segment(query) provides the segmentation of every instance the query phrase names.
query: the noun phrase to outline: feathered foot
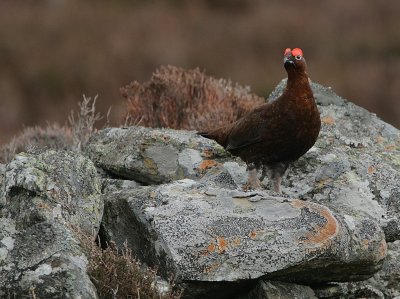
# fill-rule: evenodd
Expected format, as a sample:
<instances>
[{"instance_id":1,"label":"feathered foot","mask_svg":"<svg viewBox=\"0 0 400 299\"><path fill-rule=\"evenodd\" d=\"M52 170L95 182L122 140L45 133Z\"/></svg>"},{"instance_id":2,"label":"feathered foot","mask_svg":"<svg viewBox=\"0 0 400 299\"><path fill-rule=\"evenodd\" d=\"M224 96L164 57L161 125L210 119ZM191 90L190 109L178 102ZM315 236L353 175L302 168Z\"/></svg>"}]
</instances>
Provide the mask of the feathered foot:
<instances>
[{"instance_id":1,"label":"feathered foot","mask_svg":"<svg viewBox=\"0 0 400 299\"><path fill-rule=\"evenodd\" d=\"M254 167L248 167L248 177L247 181L245 185L243 185L242 190L246 192L250 190L255 190L262 189L260 180L258 177L257 169Z\"/></svg>"},{"instance_id":2,"label":"feathered foot","mask_svg":"<svg viewBox=\"0 0 400 299\"><path fill-rule=\"evenodd\" d=\"M270 177L272 186L271 187L272 191L273 191L280 195L282 194L281 186L282 178L284 175L289 165L290 164L286 163L280 162L282 163L276 163L268 165L263 165L262 171L261 182L267 175Z\"/></svg>"}]
</instances>

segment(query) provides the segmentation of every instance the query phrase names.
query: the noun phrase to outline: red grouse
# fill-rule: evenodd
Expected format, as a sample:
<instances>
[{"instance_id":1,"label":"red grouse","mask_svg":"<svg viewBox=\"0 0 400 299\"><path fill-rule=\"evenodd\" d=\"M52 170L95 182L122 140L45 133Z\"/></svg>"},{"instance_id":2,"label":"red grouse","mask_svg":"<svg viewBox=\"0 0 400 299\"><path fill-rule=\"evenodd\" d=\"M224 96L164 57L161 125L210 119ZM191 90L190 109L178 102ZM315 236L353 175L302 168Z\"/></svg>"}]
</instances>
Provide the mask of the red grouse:
<instances>
[{"instance_id":1,"label":"red grouse","mask_svg":"<svg viewBox=\"0 0 400 299\"><path fill-rule=\"evenodd\" d=\"M267 173L273 181L273 190L281 194L281 180L290 163L298 159L308 151L316 142L321 126L320 115L313 96L306 70L306 63L301 49L297 48L293 49L287 48L284 53L284 66L288 74L287 85L283 93L278 99L259 106L235 122L213 130L199 134L207 138L213 139L234 155L240 157L247 163L249 172L248 187L253 188L260 188L260 181L257 176L257 171L262 169L261 182Z\"/></svg>"}]
</instances>

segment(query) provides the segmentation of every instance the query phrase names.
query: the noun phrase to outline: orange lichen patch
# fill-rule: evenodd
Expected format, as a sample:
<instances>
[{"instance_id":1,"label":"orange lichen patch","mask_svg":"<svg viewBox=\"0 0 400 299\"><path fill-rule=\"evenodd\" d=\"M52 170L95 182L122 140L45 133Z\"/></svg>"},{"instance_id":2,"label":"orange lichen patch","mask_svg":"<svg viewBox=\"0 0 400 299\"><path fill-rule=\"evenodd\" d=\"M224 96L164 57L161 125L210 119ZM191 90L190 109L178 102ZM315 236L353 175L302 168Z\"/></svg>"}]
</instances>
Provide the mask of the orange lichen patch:
<instances>
[{"instance_id":1,"label":"orange lichen patch","mask_svg":"<svg viewBox=\"0 0 400 299\"><path fill-rule=\"evenodd\" d=\"M153 160L149 158L145 158L144 160L143 158L143 163L145 167L151 174L156 175L157 175L158 171L158 168L156 164Z\"/></svg>"},{"instance_id":2,"label":"orange lichen patch","mask_svg":"<svg viewBox=\"0 0 400 299\"><path fill-rule=\"evenodd\" d=\"M383 239L380 243L379 250L380 258L382 259L386 257L387 253L387 244L385 240Z\"/></svg>"},{"instance_id":3,"label":"orange lichen patch","mask_svg":"<svg viewBox=\"0 0 400 299\"><path fill-rule=\"evenodd\" d=\"M222 237L217 237L217 242L218 252L220 253L224 253L226 251L228 244L226 240Z\"/></svg>"},{"instance_id":4,"label":"orange lichen patch","mask_svg":"<svg viewBox=\"0 0 400 299\"><path fill-rule=\"evenodd\" d=\"M208 253L213 252L214 252L216 248L216 245L214 243L210 243L207 248L207 252L210 252Z\"/></svg>"},{"instance_id":5,"label":"orange lichen patch","mask_svg":"<svg viewBox=\"0 0 400 299\"><path fill-rule=\"evenodd\" d=\"M213 272L218 268L220 267L220 263L216 262L212 263L211 265L207 266L204 267L203 272L204 273L208 273L206 274Z\"/></svg>"},{"instance_id":6,"label":"orange lichen patch","mask_svg":"<svg viewBox=\"0 0 400 299\"><path fill-rule=\"evenodd\" d=\"M214 252L215 252L215 251L217 247L214 243L214 241L212 241L205 249L200 251L199 254L203 256L206 256Z\"/></svg>"},{"instance_id":7,"label":"orange lichen patch","mask_svg":"<svg viewBox=\"0 0 400 299\"><path fill-rule=\"evenodd\" d=\"M301 209L304 208L308 208L314 212L316 212L327 220L326 224L322 226L318 226L314 227L316 232L309 232L302 236L300 243L307 244L312 244L321 246L322 245L327 244L338 234L339 228L339 224L328 208L313 203L307 202L300 200L293 200L291 204L293 207Z\"/></svg>"},{"instance_id":8,"label":"orange lichen patch","mask_svg":"<svg viewBox=\"0 0 400 299\"><path fill-rule=\"evenodd\" d=\"M385 142L385 138L379 135L374 138L375 142L379 144L383 142L384 140Z\"/></svg>"},{"instance_id":9,"label":"orange lichen patch","mask_svg":"<svg viewBox=\"0 0 400 299\"><path fill-rule=\"evenodd\" d=\"M257 236L257 232L256 231L252 231L249 233L249 237L254 240L254 238L255 240Z\"/></svg>"},{"instance_id":10,"label":"orange lichen patch","mask_svg":"<svg viewBox=\"0 0 400 299\"><path fill-rule=\"evenodd\" d=\"M367 239L365 239L361 241L361 244L364 250L367 250L369 247L371 243L371 241Z\"/></svg>"},{"instance_id":11,"label":"orange lichen patch","mask_svg":"<svg viewBox=\"0 0 400 299\"><path fill-rule=\"evenodd\" d=\"M330 178L326 179L324 179L317 182L316 187L316 189L321 189L325 187L328 183L332 182L332 179Z\"/></svg>"},{"instance_id":12,"label":"orange lichen patch","mask_svg":"<svg viewBox=\"0 0 400 299\"><path fill-rule=\"evenodd\" d=\"M203 156L207 158L212 158L214 155L214 153L212 149L204 149L203 152Z\"/></svg>"},{"instance_id":13,"label":"orange lichen patch","mask_svg":"<svg viewBox=\"0 0 400 299\"><path fill-rule=\"evenodd\" d=\"M43 202L39 202L38 204L38 208L42 208L45 209L50 210L50 208L48 204Z\"/></svg>"},{"instance_id":14,"label":"orange lichen patch","mask_svg":"<svg viewBox=\"0 0 400 299\"><path fill-rule=\"evenodd\" d=\"M238 246L242 243L241 242L240 238L237 237L232 240L232 245L233 243L234 247Z\"/></svg>"},{"instance_id":15,"label":"orange lichen patch","mask_svg":"<svg viewBox=\"0 0 400 299\"><path fill-rule=\"evenodd\" d=\"M306 203L305 202L301 200L296 199L292 201L291 204L292 207L300 209L300 208L304 208L306 205Z\"/></svg>"},{"instance_id":16,"label":"orange lichen patch","mask_svg":"<svg viewBox=\"0 0 400 299\"><path fill-rule=\"evenodd\" d=\"M223 237L216 237L215 239L211 241L209 245L203 250L199 253L204 256L213 253L225 253L229 248L233 248L239 246L241 242L239 237L236 237L230 240L226 239Z\"/></svg>"},{"instance_id":17,"label":"orange lichen patch","mask_svg":"<svg viewBox=\"0 0 400 299\"><path fill-rule=\"evenodd\" d=\"M231 240L228 240L222 237L217 236L214 240L210 242L206 249L203 250L199 253L205 256L207 255L215 252L221 254L226 252L229 248L233 248L238 246L242 243L239 237L236 237Z\"/></svg>"},{"instance_id":18,"label":"orange lichen patch","mask_svg":"<svg viewBox=\"0 0 400 299\"><path fill-rule=\"evenodd\" d=\"M386 145L384 149L387 151L392 151L396 150L396 146L394 145L388 145L387 147Z\"/></svg>"},{"instance_id":19,"label":"orange lichen patch","mask_svg":"<svg viewBox=\"0 0 400 299\"><path fill-rule=\"evenodd\" d=\"M200 251L200 255L207 256L207 255L212 253L216 251L217 246L214 241L215 240L211 241L209 245L203 250Z\"/></svg>"},{"instance_id":20,"label":"orange lichen patch","mask_svg":"<svg viewBox=\"0 0 400 299\"><path fill-rule=\"evenodd\" d=\"M214 160L203 160L200 164L198 168L201 170L205 170L216 166L219 165L217 164L219 163Z\"/></svg>"},{"instance_id":21,"label":"orange lichen patch","mask_svg":"<svg viewBox=\"0 0 400 299\"><path fill-rule=\"evenodd\" d=\"M370 175L374 173L376 170L376 168L371 165L371 166L368 167L368 174L370 174Z\"/></svg>"},{"instance_id":22,"label":"orange lichen patch","mask_svg":"<svg viewBox=\"0 0 400 299\"><path fill-rule=\"evenodd\" d=\"M332 116L328 115L329 116L326 116L321 119L322 123L326 124L327 125L333 125L335 122L334 118Z\"/></svg>"}]
</instances>

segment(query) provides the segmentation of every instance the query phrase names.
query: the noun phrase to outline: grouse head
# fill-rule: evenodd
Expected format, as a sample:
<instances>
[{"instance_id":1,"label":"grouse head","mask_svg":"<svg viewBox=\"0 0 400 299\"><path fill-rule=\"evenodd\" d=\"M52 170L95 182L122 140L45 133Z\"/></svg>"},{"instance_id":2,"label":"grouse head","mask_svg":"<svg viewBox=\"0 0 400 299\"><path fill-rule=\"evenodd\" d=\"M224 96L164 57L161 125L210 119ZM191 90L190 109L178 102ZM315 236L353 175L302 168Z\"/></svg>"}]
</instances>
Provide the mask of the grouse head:
<instances>
[{"instance_id":1,"label":"grouse head","mask_svg":"<svg viewBox=\"0 0 400 299\"><path fill-rule=\"evenodd\" d=\"M288 74L293 73L304 73L306 68L306 62L303 56L303 52L300 48L296 48L292 50L289 48L287 48L284 53L284 66Z\"/></svg>"}]
</instances>

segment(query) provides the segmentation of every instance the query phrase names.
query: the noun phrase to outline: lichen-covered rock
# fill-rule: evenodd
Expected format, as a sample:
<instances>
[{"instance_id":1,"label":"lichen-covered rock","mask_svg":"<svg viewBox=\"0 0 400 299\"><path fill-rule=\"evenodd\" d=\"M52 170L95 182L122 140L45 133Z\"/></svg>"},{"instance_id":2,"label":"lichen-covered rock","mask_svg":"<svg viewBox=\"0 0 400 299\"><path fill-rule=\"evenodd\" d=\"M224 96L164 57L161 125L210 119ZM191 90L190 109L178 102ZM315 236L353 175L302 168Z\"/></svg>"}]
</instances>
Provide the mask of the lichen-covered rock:
<instances>
[{"instance_id":1,"label":"lichen-covered rock","mask_svg":"<svg viewBox=\"0 0 400 299\"><path fill-rule=\"evenodd\" d=\"M348 298L362 298L360 297L369 298L394 298L400 296L400 239L392 243L388 243L388 254L382 265L382 269L366 281L342 283L335 286L330 286L337 292L326 292L329 287L321 288L318 292L320 298L336 298L340 296Z\"/></svg>"},{"instance_id":2,"label":"lichen-covered rock","mask_svg":"<svg viewBox=\"0 0 400 299\"><path fill-rule=\"evenodd\" d=\"M9 218L0 218L0 298L97 298L96 290L86 272L87 259L83 254L78 243L71 232L63 225L57 222L43 222L34 224L22 231L16 231L14 221Z\"/></svg>"},{"instance_id":3,"label":"lichen-covered rock","mask_svg":"<svg viewBox=\"0 0 400 299\"><path fill-rule=\"evenodd\" d=\"M296 197L300 197L324 204L334 209L338 209L349 215L363 211L379 221L386 234L388 241L393 241L400 238L400 131L381 120L373 114L364 109L344 100L338 96L330 89L317 84L313 83L312 88L321 113L322 125L320 135L314 147L302 158L295 163L288 172L287 177L283 181L283 189L286 193ZM286 83L284 79L272 94L270 98L275 99L282 91Z\"/></svg>"},{"instance_id":4,"label":"lichen-covered rock","mask_svg":"<svg viewBox=\"0 0 400 299\"><path fill-rule=\"evenodd\" d=\"M0 163L0 211L2 207L3 208L6 202L5 193L5 165Z\"/></svg>"},{"instance_id":5,"label":"lichen-covered rock","mask_svg":"<svg viewBox=\"0 0 400 299\"><path fill-rule=\"evenodd\" d=\"M10 218L0 218L0 263L1 263L5 260L6 260L9 253L14 247L14 245L15 241L14 236L17 232L15 225L15 221Z\"/></svg>"},{"instance_id":6,"label":"lichen-covered rock","mask_svg":"<svg viewBox=\"0 0 400 299\"><path fill-rule=\"evenodd\" d=\"M178 131L170 129L153 129L141 127L131 127L127 128L110 128L102 130L92 136L84 150L96 165L115 175L122 178L135 180L141 183L152 184L164 183L184 178L198 178L208 169L232 157L214 142L199 136L195 132L183 131Z\"/></svg>"},{"instance_id":7,"label":"lichen-covered rock","mask_svg":"<svg viewBox=\"0 0 400 299\"><path fill-rule=\"evenodd\" d=\"M253 290L244 296L242 296L238 299L291 299L295 298L304 299L318 299L315 295L313 290L308 286L301 285L290 283L281 282L275 281L268 281L264 279L260 279L257 284L253 289Z\"/></svg>"},{"instance_id":8,"label":"lichen-covered rock","mask_svg":"<svg viewBox=\"0 0 400 299\"><path fill-rule=\"evenodd\" d=\"M243 192L214 187L188 179L157 187L146 187L107 194L105 215L103 223L107 235L121 244L126 239L136 254L150 264L156 264L163 273L173 272L183 281L207 281L212 282L254 279L265 276L284 281L294 281L312 283L334 281L359 280L367 278L377 271L386 254L386 244L383 233L376 221L366 214L349 220L346 216L318 204L297 200L282 202L273 199L253 198L246 198Z\"/></svg>"},{"instance_id":9,"label":"lichen-covered rock","mask_svg":"<svg viewBox=\"0 0 400 299\"><path fill-rule=\"evenodd\" d=\"M126 189L131 189L140 186L137 182L130 180L112 179L108 178L104 178L103 180L102 178L102 192L104 193Z\"/></svg>"},{"instance_id":10,"label":"lichen-covered rock","mask_svg":"<svg viewBox=\"0 0 400 299\"><path fill-rule=\"evenodd\" d=\"M353 283L353 288L359 288L363 286L371 286L379 290L384 294L385 298L392 298L400 296L400 239L392 243L388 243L388 254L382 266L382 270L377 273L372 277L365 282Z\"/></svg>"},{"instance_id":11,"label":"lichen-covered rock","mask_svg":"<svg viewBox=\"0 0 400 299\"><path fill-rule=\"evenodd\" d=\"M4 177L4 189L6 201L2 211L3 216L0 220L0 297L13 298L29 297L34 298L97 298L96 290L86 272L87 260L76 238L76 232L80 231L92 234L99 230L104 204L101 197L101 182L94 165L89 159L79 154L72 152L48 150L38 154L20 153L10 163L6 165Z\"/></svg>"},{"instance_id":12,"label":"lichen-covered rock","mask_svg":"<svg viewBox=\"0 0 400 299\"><path fill-rule=\"evenodd\" d=\"M98 230L102 215L104 203L101 199L101 181L92 162L88 158L73 152L49 150L39 154L31 154L23 153L19 154L7 165L5 175L5 189L7 202L7 209L16 221L18 229L23 229L40 222L48 220L54 220L78 226L87 232L92 233Z\"/></svg>"}]
</instances>

